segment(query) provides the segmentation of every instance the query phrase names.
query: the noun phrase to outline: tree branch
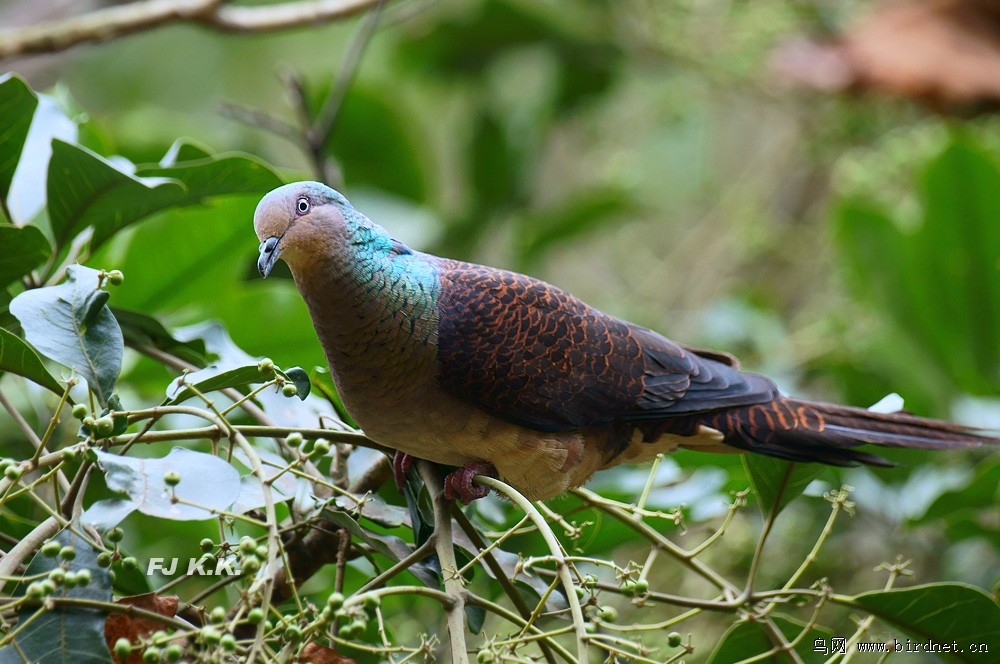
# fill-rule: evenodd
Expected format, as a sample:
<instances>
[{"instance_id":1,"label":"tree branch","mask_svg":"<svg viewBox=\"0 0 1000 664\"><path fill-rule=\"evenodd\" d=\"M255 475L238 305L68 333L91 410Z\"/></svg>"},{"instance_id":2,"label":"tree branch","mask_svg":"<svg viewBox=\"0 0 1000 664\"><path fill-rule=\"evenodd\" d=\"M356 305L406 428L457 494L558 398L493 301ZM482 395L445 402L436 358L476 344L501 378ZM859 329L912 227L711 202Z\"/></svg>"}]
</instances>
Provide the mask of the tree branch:
<instances>
[{"instance_id":1,"label":"tree branch","mask_svg":"<svg viewBox=\"0 0 1000 664\"><path fill-rule=\"evenodd\" d=\"M229 6L226 0L144 0L105 8L62 20L42 22L36 25L0 30L0 60L25 55L63 51L81 43L105 41L175 23L196 23L220 32L243 34L275 31L316 25L350 17L380 0L303 0L279 4L255 6Z\"/></svg>"}]
</instances>

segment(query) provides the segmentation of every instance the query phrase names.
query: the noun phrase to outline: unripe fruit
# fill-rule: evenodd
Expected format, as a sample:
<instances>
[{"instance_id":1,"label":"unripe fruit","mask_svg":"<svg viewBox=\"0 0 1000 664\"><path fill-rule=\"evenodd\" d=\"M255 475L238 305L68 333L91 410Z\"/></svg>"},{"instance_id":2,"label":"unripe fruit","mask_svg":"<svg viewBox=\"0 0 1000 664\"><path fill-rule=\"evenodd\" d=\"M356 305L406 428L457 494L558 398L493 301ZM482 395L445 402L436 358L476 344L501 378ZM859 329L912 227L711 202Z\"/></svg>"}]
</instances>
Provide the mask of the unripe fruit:
<instances>
[{"instance_id":1,"label":"unripe fruit","mask_svg":"<svg viewBox=\"0 0 1000 664\"><path fill-rule=\"evenodd\" d=\"M96 422L96 431L99 436L105 437L111 434L114 428L114 420L109 416L100 417Z\"/></svg>"},{"instance_id":2,"label":"unripe fruit","mask_svg":"<svg viewBox=\"0 0 1000 664\"><path fill-rule=\"evenodd\" d=\"M236 641L235 637L231 634L224 634L220 640L220 644L223 650L227 652L231 652L235 651L236 647Z\"/></svg>"},{"instance_id":3,"label":"unripe fruit","mask_svg":"<svg viewBox=\"0 0 1000 664\"><path fill-rule=\"evenodd\" d=\"M50 595L54 593L56 589L55 584L51 581L46 579L39 582L43 595L46 596Z\"/></svg>"},{"instance_id":4,"label":"unripe fruit","mask_svg":"<svg viewBox=\"0 0 1000 664\"><path fill-rule=\"evenodd\" d=\"M90 583L92 579L91 572L87 569L82 569L76 572L76 587L85 587Z\"/></svg>"},{"instance_id":5,"label":"unripe fruit","mask_svg":"<svg viewBox=\"0 0 1000 664\"><path fill-rule=\"evenodd\" d=\"M114 653L117 659L124 661L128 658L131 652L131 644L127 638L119 638L114 645Z\"/></svg>"},{"instance_id":6,"label":"unripe fruit","mask_svg":"<svg viewBox=\"0 0 1000 664\"><path fill-rule=\"evenodd\" d=\"M212 623L218 624L222 623L225 619L226 615L226 610L220 606L216 606L211 612L209 618Z\"/></svg>"},{"instance_id":7,"label":"unripe fruit","mask_svg":"<svg viewBox=\"0 0 1000 664\"><path fill-rule=\"evenodd\" d=\"M273 361L269 358L263 358L258 364L258 369L260 373L267 375L274 373L275 366Z\"/></svg>"},{"instance_id":8,"label":"unripe fruit","mask_svg":"<svg viewBox=\"0 0 1000 664\"><path fill-rule=\"evenodd\" d=\"M181 646L177 644L172 644L166 648L165 654L167 661L172 662L178 662L183 654L183 650Z\"/></svg>"},{"instance_id":9,"label":"unripe fruit","mask_svg":"<svg viewBox=\"0 0 1000 664\"><path fill-rule=\"evenodd\" d=\"M249 555L255 552L256 548L256 543L254 539L247 536L241 538L239 545L239 549L244 555Z\"/></svg>"},{"instance_id":10,"label":"unripe fruit","mask_svg":"<svg viewBox=\"0 0 1000 664\"><path fill-rule=\"evenodd\" d=\"M248 557L241 563L241 571L246 574L255 574L260 568L261 563L258 558L254 557Z\"/></svg>"},{"instance_id":11,"label":"unripe fruit","mask_svg":"<svg viewBox=\"0 0 1000 664\"><path fill-rule=\"evenodd\" d=\"M672 632L667 635L667 640L668 646L676 648L680 646L682 642L682 635L676 632Z\"/></svg>"},{"instance_id":12,"label":"unripe fruit","mask_svg":"<svg viewBox=\"0 0 1000 664\"><path fill-rule=\"evenodd\" d=\"M4 476L9 480L13 482L18 481L21 477L23 473L22 469L18 466L9 466L4 469Z\"/></svg>"},{"instance_id":13,"label":"unripe fruit","mask_svg":"<svg viewBox=\"0 0 1000 664\"><path fill-rule=\"evenodd\" d=\"M479 650L476 657L478 664L489 664L494 661L494 654L488 649L483 649Z\"/></svg>"},{"instance_id":14,"label":"unripe fruit","mask_svg":"<svg viewBox=\"0 0 1000 664\"><path fill-rule=\"evenodd\" d=\"M365 609L371 611L377 608L381 605L381 599L377 594L371 593L367 593L362 596L362 604Z\"/></svg>"},{"instance_id":15,"label":"unripe fruit","mask_svg":"<svg viewBox=\"0 0 1000 664\"><path fill-rule=\"evenodd\" d=\"M331 447L329 441L320 437L314 443L310 456L323 456L329 453Z\"/></svg>"},{"instance_id":16,"label":"unripe fruit","mask_svg":"<svg viewBox=\"0 0 1000 664\"><path fill-rule=\"evenodd\" d=\"M252 625L258 625L262 621L264 617L264 613L261 608L257 607L249 611L246 618L247 622Z\"/></svg>"},{"instance_id":17,"label":"unripe fruit","mask_svg":"<svg viewBox=\"0 0 1000 664\"><path fill-rule=\"evenodd\" d=\"M643 595L647 593L649 588L648 580L644 579L640 579L635 582L635 591L637 595Z\"/></svg>"},{"instance_id":18,"label":"unripe fruit","mask_svg":"<svg viewBox=\"0 0 1000 664\"><path fill-rule=\"evenodd\" d=\"M611 606L602 606L599 611L599 616L602 621L609 622L615 622L618 618L618 610Z\"/></svg>"},{"instance_id":19,"label":"unripe fruit","mask_svg":"<svg viewBox=\"0 0 1000 664\"><path fill-rule=\"evenodd\" d=\"M286 641L293 642L298 642L301 638L301 631L299 627L295 625L289 625L284 631L283 636Z\"/></svg>"},{"instance_id":20,"label":"unripe fruit","mask_svg":"<svg viewBox=\"0 0 1000 664\"><path fill-rule=\"evenodd\" d=\"M338 592L334 592L329 596L327 601L327 605L334 610L339 609L344 603L344 598L343 594Z\"/></svg>"},{"instance_id":21,"label":"unripe fruit","mask_svg":"<svg viewBox=\"0 0 1000 664\"><path fill-rule=\"evenodd\" d=\"M107 552L102 552L97 555L96 561L99 566L103 568L107 568L111 565L112 561L111 555Z\"/></svg>"},{"instance_id":22,"label":"unripe fruit","mask_svg":"<svg viewBox=\"0 0 1000 664\"><path fill-rule=\"evenodd\" d=\"M107 273L107 279L108 283L114 286L119 286L123 284L124 278L123 273L119 270L112 270Z\"/></svg>"},{"instance_id":23,"label":"unripe fruit","mask_svg":"<svg viewBox=\"0 0 1000 664\"><path fill-rule=\"evenodd\" d=\"M69 448L62 451L62 455L63 461L68 463L72 463L76 461L78 457L78 450L74 448Z\"/></svg>"},{"instance_id":24,"label":"unripe fruit","mask_svg":"<svg viewBox=\"0 0 1000 664\"><path fill-rule=\"evenodd\" d=\"M68 545L62 547L59 552L59 556L64 560L71 561L76 557L76 551L74 547Z\"/></svg>"},{"instance_id":25,"label":"unripe fruit","mask_svg":"<svg viewBox=\"0 0 1000 664\"><path fill-rule=\"evenodd\" d=\"M51 540L48 541L42 546L41 551L45 556L50 557L57 556L62 547L58 541Z\"/></svg>"},{"instance_id":26,"label":"unripe fruit","mask_svg":"<svg viewBox=\"0 0 1000 664\"><path fill-rule=\"evenodd\" d=\"M122 529L116 527L107 532L107 539L113 543L117 543L121 541L124 537L124 533Z\"/></svg>"},{"instance_id":27,"label":"unripe fruit","mask_svg":"<svg viewBox=\"0 0 1000 664\"><path fill-rule=\"evenodd\" d=\"M170 470L165 472L163 477L165 484L172 487L177 485L181 481L181 477L180 473L175 470Z\"/></svg>"},{"instance_id":28,"label":"unripe fruit","mask_svg":"<svg viewBox=\"0 0 1000 664\"><path fill-rule=\"evenodd\" d=\"M286 397L292 397L297 395L297 388L294 384L286 383L282 388L282 394Z\"/></svg>"},{"instance_id":29,"label":"unripe fruit","mask_svg":"<svg viewBox=\"0 0 1000 664\"><path fill-rule=\"evenodd\" d=\"M199 545L201 550L206 553L211 552L214 548L214 541L208 538L205 538L201 540Z\"/></svg>"},{"instance_id":30,"label":"unripe fruit","mask_svg":"<svg viewBox=\"0 0 1000 664\"><path fill-rule=\"evenodd\" d=\"M157 664L160 660L161 653L159 648L150 645L143 653L142 657L144 664Z\"/></svg>"},{"instance_id":31,"label":"unripe fruit","mask_svg":"<svg viewBox=\"0 0 1000 664\"><path fill-rule=\"evenodd\" d=\"M256 557L263 561L267 559L268 553L267 546L263 544L256 546L255 553Z\"/></svg>"},{"instance_id":32,"label":"unripe fruit","mask_svg":"<svg viewBox=\"0 0 1000 664\"><path fill-rule=\"evenodd\" d=\"M43 597L43 593L42 586L40 582L33 582L28 585L26 592L26 596L31 599L39 599Z\"/></svg>"},{"instance_id":33,"label":"unripe fruit","mask_svg":"<svg viewBox=\"0 0 1000 664\"><path fill-rule=\"evenodd\" d=\"M88 415L84 417L82 421L82 425L90 432L92 432L96 429L97 421L94 417Z\"/></svg>"},{"instance_id":34,"label":"unripe fruit","mask_svg":"<svg viewBox=\"0 0 1000 664\"><path fill-rule=\"evenodd\" d=\"M207 644L214 645L219 643L221 639L221 633L213 627L209 626L205 626L199 631L201 639Z\"/></svg>"},{"instance_id":35,"label":"unripe fruit","mask_svg":"<svg viewBox=\"0 0 1000 664\"><path fill-rule=\"evenodd\" d=\"M71 412L73 417L77 419L82 421L89 414L89 410L87 406L81 403L82 404L77 404L73 407Z\"/></svg>"},{"instance_id":36,"label":"unripe fruit","mask_svg":"<svg viewBox=\"0 0 1000 664\"><path fill-rule=\"evenodd\" d=\"M65 572L63 582L67 589L71 589L77 585L77 574L71 571L66 573ZM55 578L51 580L55 582Z\"/></svg>"},{"instance_id":37,"label":"unripe fruit","mask_svg":"<svg viewBox=\"0 0 1000 664\"><path fill-rule=\"evenodd\" d=\"M130 556L125 558L121 561L123 569L127 571L134 571L138 569L138 562L136 558Z\"/></svg>"},{"instance_id":38,"label":"unripe fruit","mask_svg":"<svg viewBox=\"0 0 1000 664\"><path fill-rule=\"evenodd\" d=\"M286 438L286 443L289 447L296 448L300 446L303 440L302 434L298 432L291 432Z\"/></svg>"},{"instance_id":39,"label":"unripe fruit","mask_svg":"<svg viewBox=\"0 0 1000 664\"><path fill-rule=\"evenodd\" d=\"M356 639L361 638L364 634L367 627L367 623L362 620L354 620L349 625L351 636L350 638Z\"/></svg>"}]
</instances>

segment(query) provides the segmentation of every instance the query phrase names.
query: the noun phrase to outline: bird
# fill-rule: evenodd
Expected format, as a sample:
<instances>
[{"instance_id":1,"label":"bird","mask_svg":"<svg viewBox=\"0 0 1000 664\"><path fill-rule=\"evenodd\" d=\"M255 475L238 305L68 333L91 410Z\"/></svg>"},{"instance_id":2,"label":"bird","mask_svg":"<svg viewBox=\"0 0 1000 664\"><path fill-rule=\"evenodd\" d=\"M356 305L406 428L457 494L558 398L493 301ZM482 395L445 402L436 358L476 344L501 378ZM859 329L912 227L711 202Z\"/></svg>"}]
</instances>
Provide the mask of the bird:
<instances>
[{"instance_id":1,"label":"bird","mask_svg":"<svg viewBox=\"0 0 1000 664\"><path fill-rule=\"evenodd\" d=\"M742 371L733 355L679 344L652 330L598 311L562 289L526 275L412 250L352 206L342 194L322 183L307 181L282 185L263 196L254 213L254 229L260 242L257 269L266 279L279 259L284 260L307 307L344 407L371 440L396 451L394 465L398 484L415 458L455 467L444 479L444 495L467 504L490 491L472 479L479 474L500 479L531 500L549 499L584 484L597 471L625 463L639 463L680 448L712 452L761 454L793 462L817 462L837 466L894 464L860 446L932 449L969 448L996 441L978 431L950 422L807 400L784 395L769 378Z\"/></svg>"}]
</instances>

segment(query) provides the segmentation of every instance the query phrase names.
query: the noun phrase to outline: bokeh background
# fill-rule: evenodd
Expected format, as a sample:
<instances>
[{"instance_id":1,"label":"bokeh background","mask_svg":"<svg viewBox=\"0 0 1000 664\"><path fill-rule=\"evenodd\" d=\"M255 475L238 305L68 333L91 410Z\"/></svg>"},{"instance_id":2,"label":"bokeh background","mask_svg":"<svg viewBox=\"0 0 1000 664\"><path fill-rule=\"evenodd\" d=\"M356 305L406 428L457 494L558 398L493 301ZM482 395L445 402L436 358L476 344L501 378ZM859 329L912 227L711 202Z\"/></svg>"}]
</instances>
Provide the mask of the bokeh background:
<instances>
[{"instance_id":1,"label":"bokeh background","mask_svg":"<svg viewBox=\"0 0 1000 664\"><path fill-rule=\"evenodd\" d=\"M770 375L789 393L864 407L896 391L914 413L996 428L1000 419L1000 127L992 116L1000 63L1000 21L989 2L904 2L909 23L878 3L792 0L546 0L413 0L389 4L357 68L324 155L347 198L414 248L522 271L557 284L601 309L690 344L734 352L747 369ZM157 162L181 136L216 151L247 151L278 167L288 180L317 177L308 154L292 142L232 116L237 104L298 122L289 78L301 79L307 105L317 103L341 65L359 18L275 34L236 36L180 24L60 53L0 62L39 90L52 92L78 126L81 143L138 163ZM902 466L889 470L831 469L779 521L765 577L781 581L801 562L827 517L823 489L853 485L858 514L840 523L816 564L841 593L880 587L885 575L872 570L881 561L912 557L915 581L960 580L991 590L1000 576L999 460L991 451L888 454ZM320 350L291 281L257 279L251 218L255 200L235 197L193 210L173 210L131 228L86 264L124 270L129 288L117 289L111 304L157 314L174 327L219 318L242 349L285 365L322 365ZM692 543L716 526L728 491L747 486L739 459L684 452L664 462L662 506L685 503ZM94 1L0 0L0 26L14 27L94 9ZM760 522L748 515L707 556L720 569L745 568ZM158 398L169 377L159 365L132 357L129 404ZM625 494L645 476L625 471L597 480L595 488ZM667 566L655 572L667 587L697 593L680 571ZM616 559L628 560L630 547L607 544ZM4 438L17 434L0 413Z\"/></svg>"}]
</instances>

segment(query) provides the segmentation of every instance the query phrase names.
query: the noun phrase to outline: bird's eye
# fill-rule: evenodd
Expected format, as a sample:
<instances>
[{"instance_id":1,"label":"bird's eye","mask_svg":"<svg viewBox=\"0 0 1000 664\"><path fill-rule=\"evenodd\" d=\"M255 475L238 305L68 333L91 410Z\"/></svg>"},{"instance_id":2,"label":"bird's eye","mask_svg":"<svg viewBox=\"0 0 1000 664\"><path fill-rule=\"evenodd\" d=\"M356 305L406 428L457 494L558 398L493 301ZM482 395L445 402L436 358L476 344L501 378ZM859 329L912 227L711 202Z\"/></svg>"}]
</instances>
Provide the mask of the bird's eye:
<instances>
[{"instance_id":1,"label":"bird's eye","mask_svg":"<svg viewBox=\"0 0 1000 664\"><path fill-rule=\"evenodd\" d=\"M296 206L299 214L304 214L308 212L310 208L309 200L303 197L298 199Z\"/></svg>"}]
</instances>

